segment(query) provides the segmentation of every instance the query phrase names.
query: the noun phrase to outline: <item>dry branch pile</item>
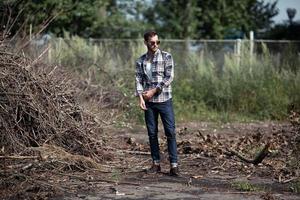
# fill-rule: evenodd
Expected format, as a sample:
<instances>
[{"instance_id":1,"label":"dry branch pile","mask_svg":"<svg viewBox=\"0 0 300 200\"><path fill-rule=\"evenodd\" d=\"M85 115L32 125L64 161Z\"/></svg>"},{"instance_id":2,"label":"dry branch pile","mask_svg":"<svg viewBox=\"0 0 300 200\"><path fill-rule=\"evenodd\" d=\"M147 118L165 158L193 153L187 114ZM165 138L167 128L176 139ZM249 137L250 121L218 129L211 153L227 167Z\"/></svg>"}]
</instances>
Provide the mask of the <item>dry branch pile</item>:
<instances>
[{"instance_id":1,"label":"dry branch pile","mask_svg":"<svg viewBox=\"0 0 300 200\"><path fill-rule=\"evenodd\" d=\"M56 190L55 184L41 184L40 177L51 177L48 172L81 171L91 168L99 169L99 163L105 159L106 153L103 149L104 145L102 138L103 131L101 121L97 120L97 116L91 114L79 105L78 100L80 93L75 80L69 75L61 70L33 62L22 56L9 53L6 48L0 46L0 163L0 198L17 198L30 191L41 194L40 198L46 198L49 192ZM98 99L103 97L98 95ZM45 173L49 174L44 176Z\"/></svg>"},{"instance_id":2,"label":"dry branch pile","mask_svg":"<svg viewBox=\"0 0 300 200\"><path fill-rule=\"evenodd\" d=\"M1 105L0 110L1 130L0 128L1 138L1 146L6 154L17 153L22 153L26 147L37 147L46 143L62 147L73 153L91 156L93 146L89 144L94 143L90 138L97 125L95 122L91 123L92 118L84 113L76 102L75 93L75 88L66 82L67 77L63 75L59 76L51 72L47 74L35 73L26 69L30 67L30 62L22 57L3 52L0 52L0 99Z\"/></svg>"}]
</instances>

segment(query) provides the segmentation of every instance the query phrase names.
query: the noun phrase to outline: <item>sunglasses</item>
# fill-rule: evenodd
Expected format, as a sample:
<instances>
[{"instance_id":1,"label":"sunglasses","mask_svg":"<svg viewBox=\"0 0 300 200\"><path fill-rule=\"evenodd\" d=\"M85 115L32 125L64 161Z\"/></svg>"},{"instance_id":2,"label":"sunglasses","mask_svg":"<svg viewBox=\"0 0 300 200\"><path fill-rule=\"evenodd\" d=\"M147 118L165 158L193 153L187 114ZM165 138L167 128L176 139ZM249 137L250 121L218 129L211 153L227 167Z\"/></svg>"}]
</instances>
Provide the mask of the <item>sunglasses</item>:
<instances>
[{"instance_id":1,"label":"sunglasses","mask_svg":"<svg viewBox=\"0 0 300 200\"><path fill-rule=\"evenodd\" d=\"M147 42L152 46L156 44L159 45L160 43L159 39L158 41L155 41Z\"/></svg>"}]
</instances>

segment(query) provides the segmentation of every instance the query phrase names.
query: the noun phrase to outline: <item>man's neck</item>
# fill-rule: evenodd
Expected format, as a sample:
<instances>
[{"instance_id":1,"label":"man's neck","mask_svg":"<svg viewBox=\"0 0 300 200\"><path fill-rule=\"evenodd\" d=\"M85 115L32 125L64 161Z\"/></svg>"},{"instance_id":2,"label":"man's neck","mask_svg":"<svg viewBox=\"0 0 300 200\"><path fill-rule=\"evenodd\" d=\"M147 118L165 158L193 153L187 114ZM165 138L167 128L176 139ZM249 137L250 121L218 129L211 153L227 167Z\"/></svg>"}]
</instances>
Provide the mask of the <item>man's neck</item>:
<instances>
[{"instance_id":1,"label":"man's neck","mask_svg":"<svg viewBox=\"0 0 300 200\"><path fill-rule=\"evenodd\" d=\"M157 51L158 50L154 51L148 50L147 54L149 58L150 56L151 58L154 57L154 56Z\"/></svg>"},{"instance_id":2,"label":"man's neck","mask_svg":"<svg viewBox=\"0 0 300 200\"><path fill-rule=\"evenodd\" d=\"M151 57L154 57L152 56L156 53L155 52L148 50L147 55Z\"/></svg>"}]
</instances>

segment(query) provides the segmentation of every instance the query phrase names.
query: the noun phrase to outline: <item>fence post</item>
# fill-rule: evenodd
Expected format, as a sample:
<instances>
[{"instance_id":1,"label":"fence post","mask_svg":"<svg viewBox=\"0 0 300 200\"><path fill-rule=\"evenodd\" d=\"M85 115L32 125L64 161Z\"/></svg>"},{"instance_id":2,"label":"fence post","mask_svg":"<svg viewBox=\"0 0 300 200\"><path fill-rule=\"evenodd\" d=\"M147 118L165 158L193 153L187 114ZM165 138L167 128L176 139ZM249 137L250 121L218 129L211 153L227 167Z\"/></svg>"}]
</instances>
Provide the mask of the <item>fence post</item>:
<instances>
[{"instance_id":1,"label":"fence post","mask_svg":"<svg viewBox=\"0 0 300 200\"><path fill-rule=\"evenodd\" d=\"M235 48L236 61L237 65L240 65L241 53L241 41L242 43L241 39L237 39L236 41Z\"/></svg>"},{"instance_id":2,"label":"fence post","mask_svg":"<svg viewBox=\"0 0 300 200\"><path fill-rule=\"evenodd\" d=\"M97 55L98 49L96 44L94 44L93 53L93 63L96 63L97 61Z\"/></svg>"},{"instance_id":3,"label":"fence post","mask_svg":"<svg viewBox=\"0 0 300 200\"><path fill-rule=\"evenodd\" d=\"M252 31L250 31L250 61L251 63L254 51L254 32Z\"/></svg>"}]
</instances>

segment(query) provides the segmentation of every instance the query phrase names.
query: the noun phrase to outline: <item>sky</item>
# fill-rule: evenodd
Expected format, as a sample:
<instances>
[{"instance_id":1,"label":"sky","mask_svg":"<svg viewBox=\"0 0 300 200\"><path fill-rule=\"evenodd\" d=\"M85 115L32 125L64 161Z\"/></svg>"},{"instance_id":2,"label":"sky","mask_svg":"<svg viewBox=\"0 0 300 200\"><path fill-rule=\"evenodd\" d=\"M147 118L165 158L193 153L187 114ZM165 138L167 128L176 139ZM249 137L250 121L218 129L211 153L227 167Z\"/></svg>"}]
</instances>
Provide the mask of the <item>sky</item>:
<instances>
[{"instance_id":1,"label":"sky","mask_svg":"<svg viewBox=\"0 0 300 200\"><path fill-rule=\"evenodd\" d=\"M288 17L286 11L287 8L294 8L298 11L297 12L294 18L295 21L300 21L300 0L278 0L277 7L279 9L279 13L273 19L277 24L280 23L281 23L285 20L288 20ZM275 2L275 0L265 0L265 2Z\"/></svg>"}]
</instances>

